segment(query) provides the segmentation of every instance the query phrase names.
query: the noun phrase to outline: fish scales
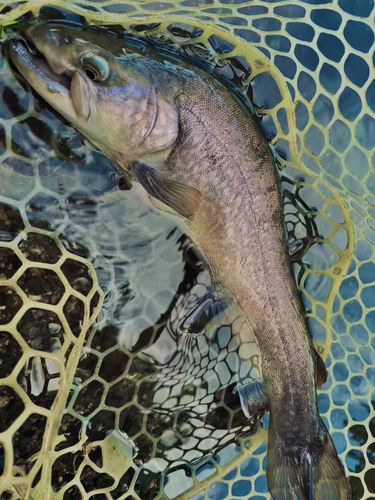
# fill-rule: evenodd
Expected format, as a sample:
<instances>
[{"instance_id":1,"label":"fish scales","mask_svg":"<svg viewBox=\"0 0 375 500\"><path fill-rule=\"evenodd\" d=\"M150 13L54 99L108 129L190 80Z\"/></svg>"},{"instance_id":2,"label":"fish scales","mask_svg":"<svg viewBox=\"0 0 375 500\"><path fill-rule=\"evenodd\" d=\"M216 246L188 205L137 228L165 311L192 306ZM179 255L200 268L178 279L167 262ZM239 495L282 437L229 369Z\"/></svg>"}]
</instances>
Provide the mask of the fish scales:
<instances>
[{"instance_id":1,"label":"fish scales","mask_svg":"<svg viewBox=\"0 0 375 500\"><path fill-rule=\"evenodd\" d=\"M268 144L258 129L260 125L251 117L253 127L249 129L249 116L225 90L217 86L216 92L225 92L222 105L212 108L211 102L214 97L198 84L192 89L186 89L189 99L184 100L180 106L181 132L176 145L168 160L172 171L183 173L186 183L196 183L202 193L202 203L190 227L197 243L210 264L215 281L231 293L245 314L256 334L262 354L262 365L273 418L280 418L286 422L285 413L288 409L295 414L305 415L304 434L308 440L311 415L317 416L316 405L311 402L310 392L315 383L312 360L313 348L310 334L304 317L300 298L290 268L283 225L282 207L277 173ZM288 370L290 359L297 360L293 370ZM234 127L242 132L234 137L231 133ZM306 398L295 397L296 390L298 394L308 394ZM291 435L295 435L295 430L291 429Z\"/></svg>"}]
</instances>

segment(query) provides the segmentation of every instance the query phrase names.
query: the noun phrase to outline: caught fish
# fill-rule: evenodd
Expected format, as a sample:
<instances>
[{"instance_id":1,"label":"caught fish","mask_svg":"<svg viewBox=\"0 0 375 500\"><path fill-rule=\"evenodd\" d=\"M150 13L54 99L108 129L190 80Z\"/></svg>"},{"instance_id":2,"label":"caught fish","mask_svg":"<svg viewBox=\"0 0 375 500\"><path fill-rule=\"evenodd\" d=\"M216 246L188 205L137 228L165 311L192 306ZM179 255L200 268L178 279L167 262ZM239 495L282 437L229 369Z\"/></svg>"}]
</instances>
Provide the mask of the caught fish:
<instances>
[{"instance_id":1,"label":"caught fish","mask_svg":"<svg viewBox=\"0 0 375 500\"><path fill-rule=\"evenodd\" d=\"M127 188L135 181L142 185L157 208L182 216L187 223L194 241L207 262L214 282L224 295L235 301L256 335L262 356L263 380L237 389L246 415L267 408L270 412L267 459L267 485L274 500L345 500L350 498L350 490L331 438L318 413L316 390L326 379L324 363L314 349L301 301L288 259L278 176L271 151L257 120L252 116L239 96L208 74L183 62L164 63L162 59L127 52L117 57L105 48L100 34L55 24L40 24L26 29L22 36L9 39L9 54L16 67L37 93L97 147L125 171Z\"/></svg>"}]
</instances>

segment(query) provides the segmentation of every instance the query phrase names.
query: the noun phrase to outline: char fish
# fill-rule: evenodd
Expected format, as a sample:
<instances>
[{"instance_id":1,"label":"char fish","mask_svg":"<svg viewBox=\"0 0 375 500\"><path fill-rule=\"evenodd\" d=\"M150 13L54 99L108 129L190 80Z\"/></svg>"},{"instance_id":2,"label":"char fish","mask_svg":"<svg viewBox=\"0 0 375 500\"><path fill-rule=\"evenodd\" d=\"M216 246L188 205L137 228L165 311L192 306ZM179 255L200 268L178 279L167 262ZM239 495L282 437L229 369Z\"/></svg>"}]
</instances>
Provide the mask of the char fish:
<instances>
[{"instance_id":1,"label":"char fish","mask_svg":"<svg viewBox=\"0 0 375 500\"><path fill-rule=\"evenodd\" d=\"M259 124L239 96L209 74L184 62L166 62L152 55L152 49L144 55L125 50L122 55L115 55L105 47L103 34L66 26L44 23L28 28L8 41L10 58L35 91L99 149L124 170L129 188L136 181L143 186L155 206L185 219L195 243L207 262L214 282L225 296L236 302L256 336L262 356L263 381L238 388L245 414L266 408L270 411L266 472L268 489L275 500L346 500L350 498L350 489L329 434L318 413L316 388L327 379L324 364L314 349L301 300L288 259L278 176L272 153Z\"/></svg>"}]
</instances>

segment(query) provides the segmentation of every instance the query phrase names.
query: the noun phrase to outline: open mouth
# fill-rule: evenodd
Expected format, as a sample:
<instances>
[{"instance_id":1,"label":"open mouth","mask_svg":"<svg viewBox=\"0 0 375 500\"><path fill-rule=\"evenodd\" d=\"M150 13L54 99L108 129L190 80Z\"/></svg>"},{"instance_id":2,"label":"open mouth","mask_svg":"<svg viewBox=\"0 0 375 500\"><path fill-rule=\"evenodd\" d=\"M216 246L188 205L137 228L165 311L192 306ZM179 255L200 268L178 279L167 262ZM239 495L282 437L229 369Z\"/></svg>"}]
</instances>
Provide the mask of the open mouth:
<instances>
[{"instance_id":1,"label":"open mouth","mask_svg":"<svg viewBox=\"0 0 375 500\"><path fill-rule=\"evenodd\" d=\"M16 38L11 38L9 41L9 49L11 58L23 76L27 78L27 73L32 72L45 84L50 92L55 93L69 93L71 86L71 78L65 74L58 74L54 72L43 55L35 46L29 38L17 36Z\"/></svg>"}]
</instances>

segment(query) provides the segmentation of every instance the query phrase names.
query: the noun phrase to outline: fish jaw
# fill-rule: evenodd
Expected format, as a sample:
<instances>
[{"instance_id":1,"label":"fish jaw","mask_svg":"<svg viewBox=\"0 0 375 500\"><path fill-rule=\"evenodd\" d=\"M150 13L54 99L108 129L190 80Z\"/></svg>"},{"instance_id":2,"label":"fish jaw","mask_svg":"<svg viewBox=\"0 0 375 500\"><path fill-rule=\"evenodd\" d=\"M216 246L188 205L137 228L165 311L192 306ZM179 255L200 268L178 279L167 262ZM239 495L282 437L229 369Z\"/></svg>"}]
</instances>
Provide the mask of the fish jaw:
<instances>
[{"instance_id":1,"label":"fish jaw","mask_svg":"<svg viewBox=\"0 0 375 500\"><path fill-rule=\"evenodd\" d=\"M20 38L14 38L9 41L9 54L13 62L17 68L34 90L59 112L62 115L73 122L77 122L78 118L74 108L70 94L70 78L66 75L54 73L48 64L44 60L34 57Z\"/></svg>"},{"instance_id":2,"label":"fish jaw","mask_svg":"<svg viewBox=\"0 0 375 500\"><path fill-rule=\"evenodd\" d=\"M9 39L8 45L9 55L19 72L36 92L74 127L94 144L93 145L119 164L122 157L115 148L107 147L105 130L94 125L100 122L95 104L95 91L85 75L70 64L65 65L61 62L67 59L62 57L57 66L52 57L42 52L43 58L35 57L30 51L21 37ZM26 39L30 40L37 48L45 49L40 40L34 38L34 29L26 34Z\"/></svg>"},{"instance_id":3,"label":"fish jaw","mask_svg":"<svg viewBox=\"0 0 375 500\"><path fill-rule=\"evenodd\" d=\"M159 165L161 159L166 157L177 138L179 127L179 112L175 97L179 90L179 82L169 80L168 85L164 84L166 69L163 64L151 65L144 58L132 55L117 57L100 45L101 37L63 26L41 23L25 30L22 34L24 41L19 37L11 39L9 43L10 56L17 68L38 94L43 98L94 145L110 158L121 158L121 162L115 162L121 166L126 162L138 161L146 157L153 164ZM107 71L103 79L92 78L88 73L93 60L99 61ZM38 52L36 56L28 50L30 44L36 47Z\"/></svg>"}]
</instances>

